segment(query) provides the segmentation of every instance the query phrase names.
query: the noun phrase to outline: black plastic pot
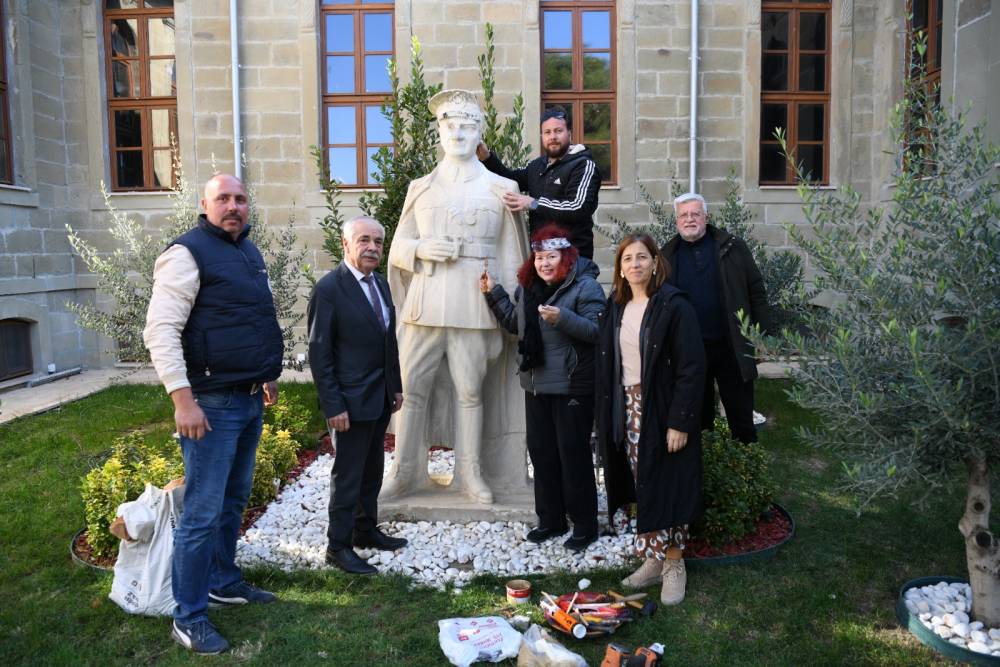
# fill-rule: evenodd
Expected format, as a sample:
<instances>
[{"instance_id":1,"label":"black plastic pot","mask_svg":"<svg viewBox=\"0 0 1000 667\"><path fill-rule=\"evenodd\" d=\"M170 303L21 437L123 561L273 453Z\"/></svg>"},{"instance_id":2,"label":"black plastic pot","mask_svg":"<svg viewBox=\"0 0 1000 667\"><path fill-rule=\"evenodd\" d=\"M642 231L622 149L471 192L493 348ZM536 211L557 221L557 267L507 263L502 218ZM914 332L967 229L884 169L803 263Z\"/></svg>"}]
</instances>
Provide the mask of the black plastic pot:
<instances>
[{"instance_id":1,"label":"black plastic pot","mask_svg":"<svg viewBox=\"0 0 1000 667\"><path fill-rule=\"evenodd\" d=\"M968 583L967 579L947 576L932 576L914 579L905 583L900 589L896 605L896 615L899 623L918 639L923 644L934 649L945 657L958 661L976 665L1000 665L1000 657L978 653L951 643L947 640L940 637L922 623L918 616L911 614L906 606L904 596L906 591L912 588L917 588L942 582L951 583Z\"/></svg>"},{"instance_id":2,"label":"black plastic pot","mask_svg":"<svg viewBox=\"0 0 1000 667\"><path fill-rule=\"evenodd\" d=\"M78 531L74 535L70 542L69 551L73 562L81 566L87 567L99 572L108 573L113 571L113 567L105 567L91 563L79 557L74 550L74 546L79 536L87 529L83 528Z\"/></svg>"},{"instance_id":3,"label":"black plastic pot","mask_svg":"<svg viewBox=\"0 0 1000 667\"><path fill-rule=\"evenodd\" d=\"M771 507L786 518L790 524L790 530L787 536L780 542L774 545L754 551L735 555L712 556L699 558L685 558L686 568L691 569L724 565L734 565L768 560L774 557L778 549L794 537L795 531L795 523L793 518L787 510L775 502Z\"/></svg>"}]
</instances>

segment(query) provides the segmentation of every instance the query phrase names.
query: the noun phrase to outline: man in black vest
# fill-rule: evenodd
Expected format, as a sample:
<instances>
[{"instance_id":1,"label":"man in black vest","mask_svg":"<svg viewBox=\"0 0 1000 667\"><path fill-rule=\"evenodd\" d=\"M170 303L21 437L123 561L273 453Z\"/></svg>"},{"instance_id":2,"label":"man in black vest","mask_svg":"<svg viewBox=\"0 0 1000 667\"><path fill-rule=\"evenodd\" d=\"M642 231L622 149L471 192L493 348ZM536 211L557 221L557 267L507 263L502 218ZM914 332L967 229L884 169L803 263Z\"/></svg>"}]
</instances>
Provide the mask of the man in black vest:
<instances>
[{"instance_id":1,"label":"man in black vest","mask_svg":"<svg viewBox=\"0 0 1000 667\"><path fill-rule=\"evenodd\" d=\"M384 438L390 415L401 408L403 399L397 342L395 312L387 282L375 270L381 261L385 231L379 223L362 215L346 222L342 230L344 258L338 267L324 276L314 288L308 305L309 360L322 411L335 438L336 454L331 474L327 562L351 574L374 574L378 570L359 556L352 547L396 550L406 545L407 540L386 535L377 526L377 500L383 482Z\"/></svg>"},{"instance_id":2,"label":"man in black vest","mask_svg":"<svg viewBox=\"0 0 1000 667\"><path fill-rule=\"evenodd\" d=\"M707 364L701 428L712 428L715 414L714 384L718 382L719 392L733 436L744 443L756 442L757 436L753 422L754 384L757 372L753 346L742 334L736 313L741 310L766 333L770 327L770 313L763 279L746 243L725 231L707 223L707 205L702 195L687 192L674 199L677 234L661 249L671 268L670 282L688 293L699 320Z\"/></svg>"},{"instance_id":3,"label":"man in black vest","mask_svg":"<svg viewBox=\"0 0 1000 667\"><path fill-rule=\"evenodd\" d=\"M182 645L200 654L220 653L230 646L207 618L207 607L272 602L276 597L245 582L234 560L242 514L250 494L264 407L278 400L277 380L282 370L283 344L263 257L248 237L249 199L239 178L218 174L206 183L198 225L181 236L157 259L144 339L160 379L173 401L185 472L184 508L173 536L172 591L176 604L171 636Z\"/></svg>"}]
</instances>

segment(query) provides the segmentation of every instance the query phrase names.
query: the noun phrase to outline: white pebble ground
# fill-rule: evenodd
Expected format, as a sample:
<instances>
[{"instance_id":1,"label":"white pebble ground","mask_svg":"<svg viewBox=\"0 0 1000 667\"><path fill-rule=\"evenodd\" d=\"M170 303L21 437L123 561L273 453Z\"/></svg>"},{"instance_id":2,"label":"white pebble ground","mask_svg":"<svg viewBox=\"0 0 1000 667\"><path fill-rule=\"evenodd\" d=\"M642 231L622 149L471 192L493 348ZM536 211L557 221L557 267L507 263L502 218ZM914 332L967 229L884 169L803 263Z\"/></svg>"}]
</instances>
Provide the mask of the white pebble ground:
<instances>
[{"instance_id":1,"label":"white pebble ground","mask_svg":"<svg viewBox=\"0 0 1000 667\"><path fill-rule=\"evenodd\" d=\"M938 584L908 589L904 595L905 604L912 615L917 616L923 624L941 638L974 652L1000 657L1000 628L985 628L982 622L970 621L969 614L972 603L970 584L938 582Z\"/></svg>"},{"instance_id":2,"label":"white pebble ground","mask_svg":"<svg viewBox=\"0 0 1000 667\"><path fill-rule=\"evenodd\" d=\"M459 588L479 574L514 575L546 573L558 570L580 572L603 568L620 568L630 564L633 552L633 532L625 530L625 516L621 511L616 516L617 535L601 537L583 553L576 554L562 547L563 538L555 538L539 545L526 541L525 536L532 526L519 522L391 522L380 525L387 534L408 538L408 546L396 552L358 550L359 554L383 573L400 573L413 578L417 584L442 589L449 583ZM238 542L237 560L241 565L267 564L286 570L324 568L327 540L329 485L333 457L324 454L311 464L294 483L288 485ZM451 451L433 451L428 469L433 474L447 474L453 470L454 457ZM599 517L602 533L606 527L606 499L599 484ZM392 455L387 453L385 467L389 467Z\"/></svg>"}]
</instances>

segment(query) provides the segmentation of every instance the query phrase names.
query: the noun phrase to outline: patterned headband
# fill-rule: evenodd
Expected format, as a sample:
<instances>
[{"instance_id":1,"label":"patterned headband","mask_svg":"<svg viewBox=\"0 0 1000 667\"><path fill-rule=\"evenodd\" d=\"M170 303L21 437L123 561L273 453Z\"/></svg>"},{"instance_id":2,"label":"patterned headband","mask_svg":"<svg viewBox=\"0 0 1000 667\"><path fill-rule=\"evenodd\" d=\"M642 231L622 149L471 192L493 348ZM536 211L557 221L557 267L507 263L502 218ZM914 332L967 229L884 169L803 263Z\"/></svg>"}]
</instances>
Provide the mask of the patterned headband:
<instances>
[{"instance_id":1,"label":"patterned headband","mask_svg":"<svg viewBox=\"0 0 1000 667\"><path fill-rule=\"evenodd\" d=\"M560 237L556 238L553 238L537 241L531 243L531 249L535 252L560 250L571 247L570 242L565 238Z\"/></svg>"}]
</instances>

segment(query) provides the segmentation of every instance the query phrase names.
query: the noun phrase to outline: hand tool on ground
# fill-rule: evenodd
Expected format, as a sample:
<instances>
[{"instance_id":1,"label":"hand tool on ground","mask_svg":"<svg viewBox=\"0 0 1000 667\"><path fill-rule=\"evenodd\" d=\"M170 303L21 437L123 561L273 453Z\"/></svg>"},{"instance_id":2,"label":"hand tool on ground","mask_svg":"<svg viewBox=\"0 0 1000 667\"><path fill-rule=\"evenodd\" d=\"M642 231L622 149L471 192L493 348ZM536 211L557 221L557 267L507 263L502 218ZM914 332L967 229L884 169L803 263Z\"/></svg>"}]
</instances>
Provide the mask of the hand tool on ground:
<instances>
[{"instance_id":1,"label":"hand tool on ground","mask_svg":"<svg viewBox=\"0 0 1000 667\"><path fill-rule=\"evenodd\" d=\"M642 616L648 617L653 615L657 609L657 605L655 601L647 601L644 603L638 601L646 597L645 593L638 594L629 596L625 596L613 590L609 590L608 595L618 602L623 602L629 606L639 611Z\"/></svg>"}]
</instances>

